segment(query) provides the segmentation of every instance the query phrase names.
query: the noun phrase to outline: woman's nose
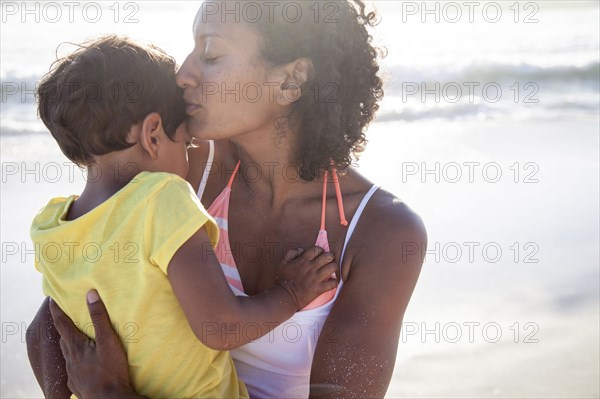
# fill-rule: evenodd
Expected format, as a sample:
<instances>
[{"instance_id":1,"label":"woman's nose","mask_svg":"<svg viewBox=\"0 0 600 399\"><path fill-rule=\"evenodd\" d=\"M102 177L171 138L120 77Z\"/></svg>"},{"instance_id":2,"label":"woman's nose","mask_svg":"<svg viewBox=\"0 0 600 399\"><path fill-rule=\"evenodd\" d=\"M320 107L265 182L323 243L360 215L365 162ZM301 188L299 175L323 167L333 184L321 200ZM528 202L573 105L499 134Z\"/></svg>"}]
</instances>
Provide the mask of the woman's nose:
<instances>
[{"instance_id":1,"label":"woman's nose","mask_svg":"<svg viewBox=\"0 0 600 399\"><path fill-rule=\"evenodd\" d=\"M197 71L194 71L194 66L190 59L189 55L179 69L176 75L176 82L178 86L184 89L190 87L196 87L198 84Z\"/></svg>"}]
</instances>

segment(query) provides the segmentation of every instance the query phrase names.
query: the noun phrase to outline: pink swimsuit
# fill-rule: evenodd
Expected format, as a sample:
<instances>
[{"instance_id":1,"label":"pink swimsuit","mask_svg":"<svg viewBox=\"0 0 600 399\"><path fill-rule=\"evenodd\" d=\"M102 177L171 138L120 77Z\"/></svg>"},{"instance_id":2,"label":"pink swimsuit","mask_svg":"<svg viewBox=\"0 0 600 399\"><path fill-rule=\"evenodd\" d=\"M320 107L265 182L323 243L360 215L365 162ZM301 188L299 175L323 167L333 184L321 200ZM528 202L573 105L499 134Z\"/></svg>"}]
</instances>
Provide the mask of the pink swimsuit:
<instances>
[{"instance_id":1,"label":"pink swimsuit","mask_svg":"<svg viewBox=\"0 0 600 399\"><path fill-rule=\"evenodd\" d=\"M328 314L343 285L341 277L336 288L321 295L310 304L266 335L257 340L231 351L238 374L245 383L252 398L307 398L309 393L310 372L314 353L319 336ZM240 165L239 161L226 187L214 201L208 209L220 228L220 236L215 252L232 291L239 296L247 296L243 289L243 285L232 254L228 234L228 210L232 184ZM361 202L349 225L341 255L338 262L341 266L346 246L367 203L378 187L373 185ZM321 224L315 244L329 251L329 245L325 224L327 173L324 178ZM212 164L214 156L214 144L211 140L209 157L197 195L201 199ZM341 224L348 225L345 219L338 179L334 170L333 175Z\"/></svg>"}]
</instances>

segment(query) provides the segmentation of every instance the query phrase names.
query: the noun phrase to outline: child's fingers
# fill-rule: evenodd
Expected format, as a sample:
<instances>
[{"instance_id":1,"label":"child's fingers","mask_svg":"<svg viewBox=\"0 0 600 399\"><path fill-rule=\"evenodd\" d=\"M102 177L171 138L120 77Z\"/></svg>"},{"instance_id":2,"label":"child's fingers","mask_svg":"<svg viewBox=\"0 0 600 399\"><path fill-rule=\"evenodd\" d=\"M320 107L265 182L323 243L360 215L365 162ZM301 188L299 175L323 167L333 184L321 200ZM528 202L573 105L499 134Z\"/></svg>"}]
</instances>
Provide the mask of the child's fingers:
<instances>
[{"instance_id":1,"label":"child's fingers","mask_svg":"<svg viewBox=\"0 0 600 399\"><path fill-rule=\"evenodd\" d=\"M284 259L287 263L288 262L294 259L296 250L292 249L290 249L286 251L284 255Z\"/></svg>"},{"instance_id":2,"label":"child's fingers","mask_svg":"<svg viewBox=\"0 0 600 399\"><path fill-rule=\"evenodd\" d=\"M329 279L332 274L338 275L337 274L338 270L338 264L334 262L331 262L320 268L317 272L317 278L321 281Z\"/></svg>"},{"instance_id":3,"label":"child's fingers","mask_svg":"<svg viewBox=\"0 0 600 399\"><path fill-rule=\"evenodd\" d=\"M333 253L329 252L323 252L323 253L316 257L313 261L318 267L329 263L334 261L335 257Z\"/></svg>"},{"instance_id":4,"label":"child's fingers","mask_svg":"<svg viewBox=\"0 0 600 399\"><path fill-rule=\"evenodd\" d=\"M323 254L325 252L322 247L316 246L314 246L308 249L301 255L300 260L305 261L312 261L316 258Z\"/></svg>"},{"instance_id":5,"label":"child's fingers","mask_svg":"<svg viewBox=\"0 0 600 399\"><path fill-rule=\"evenodd\" d=\"M329 279L331 280L327 280L321 283L321 287L323 290L323 292L326 292L335 289L338 283L337 280L333 279Z\"/></svg>"},{"instance_id":6,"label":"child's fingers","mask_svg":"<svg viewBox=\"0 0 600 399\"><path fill-rule=\"evenodd\" d=\"M298 249L291 249L287 250L284 256L284 259L289 262L295 259L303 253L305 251L301 248L296 248Z\"/></svg>"}]
</instances>

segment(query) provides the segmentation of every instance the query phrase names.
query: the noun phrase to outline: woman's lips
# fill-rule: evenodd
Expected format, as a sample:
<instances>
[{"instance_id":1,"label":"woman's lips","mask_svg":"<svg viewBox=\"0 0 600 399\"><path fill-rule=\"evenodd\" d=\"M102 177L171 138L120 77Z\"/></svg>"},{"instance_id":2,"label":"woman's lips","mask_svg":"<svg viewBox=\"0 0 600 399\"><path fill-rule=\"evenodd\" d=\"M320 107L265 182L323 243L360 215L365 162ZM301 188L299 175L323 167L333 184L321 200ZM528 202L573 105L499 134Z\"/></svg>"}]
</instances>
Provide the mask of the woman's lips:
<instances>
[{"instance_id":1,"label":"woman's lips","mask_svg":"<svg viewBox=\"0 0 600 399\"><path fill-rule=\"evenodd\" d=\"M196 104L187 103L186 106L186 112L189 116L190 115L196 111L201 108L201 106Z\"/></svg>"}]
</instances>

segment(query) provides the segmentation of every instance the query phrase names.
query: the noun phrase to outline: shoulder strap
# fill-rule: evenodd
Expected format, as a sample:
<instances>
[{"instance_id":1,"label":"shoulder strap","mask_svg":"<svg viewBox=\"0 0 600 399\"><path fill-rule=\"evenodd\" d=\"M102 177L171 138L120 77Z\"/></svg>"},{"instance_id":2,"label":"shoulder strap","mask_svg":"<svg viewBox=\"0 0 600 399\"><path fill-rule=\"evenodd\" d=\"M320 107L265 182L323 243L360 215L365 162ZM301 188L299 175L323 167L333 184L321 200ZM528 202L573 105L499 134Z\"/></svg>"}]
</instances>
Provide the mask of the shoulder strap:
<instances>
[{"instance_id":1,"label":"shoulder strap","mask_svg":"<svg viewBox=\"0 0 600 399\"><path fill-rule=\"evenodd\" d=\"M375 185L373 185L370 190L366 193L352 218L347 231L343 248L341 254L339 264L341 265L346 248L349 241L359 220L361 215L369 200L379 187Z\"/></svg>"},{"instance_id":2,"label":"shoulder strap","mask_svg":"<svg viewBox=\"0 0 600 399\"><path fill-rule=\"evenodd\" d=\"M198 198L201 200L203 195L212 166L214 158L214 141L209 139L209 153L207 161L199 187L197 194Z\"/></svg>"}]
</instances>

